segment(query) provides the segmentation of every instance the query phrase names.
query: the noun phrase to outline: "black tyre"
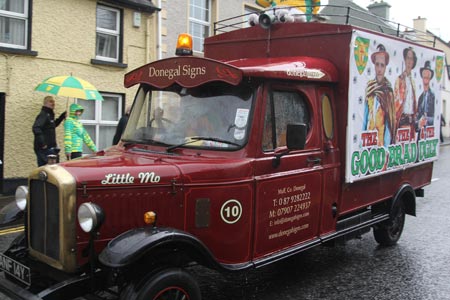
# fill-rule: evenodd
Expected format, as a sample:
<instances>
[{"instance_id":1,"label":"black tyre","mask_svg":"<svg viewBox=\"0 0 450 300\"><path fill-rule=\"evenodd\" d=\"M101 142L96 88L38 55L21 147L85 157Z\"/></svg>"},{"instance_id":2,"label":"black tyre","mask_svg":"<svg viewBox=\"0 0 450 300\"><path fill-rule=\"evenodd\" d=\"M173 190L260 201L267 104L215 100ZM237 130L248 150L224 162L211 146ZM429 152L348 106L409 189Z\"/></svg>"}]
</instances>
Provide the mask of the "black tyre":
<instances>
[{"instance_id":1,"label":"black tyre","mask_svg":"<svg viewBox=\"0 0 450 300\"><path fill-rule=\"evenodd\" d=\"M200 289L195 279L185 270L178 268L171 268L162 270L143 279L135 285L132 285L127 288L122 295L121 299L152 300L201 300L201 294Z\"/></svg>"},{"instance_id":2,"label":"black tyre","mask_svg":"<svg viewBox=\"0 0 450 300\"><path fill-rule=\"evenodd\" d=\"M395 245L400 238L404 227L405 219L405 210L404 205L402 201L398 201L392 209L391 215L390 219L375 226L373 231L375 240L382 246L390 246Z\"/></svg>"}]
</instances>

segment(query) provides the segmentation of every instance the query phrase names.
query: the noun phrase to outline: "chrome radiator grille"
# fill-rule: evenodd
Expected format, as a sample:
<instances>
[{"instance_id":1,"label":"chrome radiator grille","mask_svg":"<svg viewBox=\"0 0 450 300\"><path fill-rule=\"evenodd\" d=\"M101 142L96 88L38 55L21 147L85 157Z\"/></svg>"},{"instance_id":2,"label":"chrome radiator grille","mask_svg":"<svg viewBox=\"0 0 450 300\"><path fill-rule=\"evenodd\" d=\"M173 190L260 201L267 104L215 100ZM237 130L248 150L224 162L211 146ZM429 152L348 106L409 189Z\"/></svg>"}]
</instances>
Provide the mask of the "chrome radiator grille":
<instances>
[{"instance_id":1,"label":"chrome radiator grille","mask_svg":"<svg viewBox=\"0 0 450 300\"><path fill-rule=\"evenodd\" d=\"M60 243L59 218L60 220L59 194L57 186L45 181L37 180L30 180L30 196L29 219L30 247L43 254L56 260L59 260L60 250Z\"/></svg>"}]
</instances>

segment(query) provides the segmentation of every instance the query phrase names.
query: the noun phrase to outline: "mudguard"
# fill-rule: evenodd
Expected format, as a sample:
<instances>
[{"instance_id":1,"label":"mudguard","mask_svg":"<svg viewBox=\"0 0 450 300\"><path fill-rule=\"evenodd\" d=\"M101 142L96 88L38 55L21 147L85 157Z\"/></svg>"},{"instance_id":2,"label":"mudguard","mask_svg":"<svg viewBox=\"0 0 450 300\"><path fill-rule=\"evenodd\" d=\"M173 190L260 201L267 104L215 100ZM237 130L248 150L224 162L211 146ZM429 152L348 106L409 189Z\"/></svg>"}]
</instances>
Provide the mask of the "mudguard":
<instances>
[{"instance_id":1,"label":"mudguard","mask_svg":"<svg viewBox=\"0 0 450 300\"><path fill-rule=\"evenodd\" d=\"M217 262L212 254L202 242L195 237L185 232L173 228L153 227L145 227L130 230L118 236L109 242L99 256L99 260L104 265L113 268L119 268L128 266L134 263L144 256L152 253L152 250L171 247L181 249L201 259L201 263L207 266L218 269L225 267Z\"/></svg>"},{"instance_id":2,"label":"mudguard","mask_svg":"<svg viewBox=\"0 0 450 300\"><path fill-rule=\"evenodd\" d=\"M405 185L402 185L393 198L393 199L390 211L392 213L392 209L396 204L399 201L404 201L405 208L405 212L410 215L415 216L416 216L416 196L415 192L412 187L408 184L403 184Z\"/></svg>"},{"instance_id":3,"label":"mudguard","mask_svg":"<svg viewBox=\"0 0 450 300\"><path fill-rule=\"evenodd\" d=\"M23 218L24 212L20 210L15 201L13 201L4 206L0 211L0 225L4 225L12 223Z\"/></svg>"}]
</instances>

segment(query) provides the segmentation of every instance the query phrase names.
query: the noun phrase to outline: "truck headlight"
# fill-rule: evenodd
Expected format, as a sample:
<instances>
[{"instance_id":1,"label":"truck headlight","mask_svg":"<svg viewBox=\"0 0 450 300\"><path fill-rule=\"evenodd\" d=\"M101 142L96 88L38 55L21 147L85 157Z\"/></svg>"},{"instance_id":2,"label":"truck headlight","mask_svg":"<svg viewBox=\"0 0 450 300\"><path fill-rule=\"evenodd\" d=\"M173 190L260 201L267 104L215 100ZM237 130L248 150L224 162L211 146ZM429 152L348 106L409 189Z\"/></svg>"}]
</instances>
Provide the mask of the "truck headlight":
<instances>
[{"instance_id":1,"label":"truck headlight","mask_svg":"<svg viewBox=\"0 0 450 300\"><path fill-rule=\"evenodd\" d=\"M96 204L90 202L81 204L78 210L78 220L79 224L83 231L89 233L99 228L102 224L104 220L104 213L102 208Z\"/></svg>"},{"instance_id":2,"label":"truck headlight","mask_svg":"<svg viewBox=\"0 0 450 300\"><path fill-rule=\"evenodd\" d=\"M15 193L15 199L17 207L22 211L24 211L27 205L28 187L26 186L18 186Z\"/></svg>"}]
</instances>

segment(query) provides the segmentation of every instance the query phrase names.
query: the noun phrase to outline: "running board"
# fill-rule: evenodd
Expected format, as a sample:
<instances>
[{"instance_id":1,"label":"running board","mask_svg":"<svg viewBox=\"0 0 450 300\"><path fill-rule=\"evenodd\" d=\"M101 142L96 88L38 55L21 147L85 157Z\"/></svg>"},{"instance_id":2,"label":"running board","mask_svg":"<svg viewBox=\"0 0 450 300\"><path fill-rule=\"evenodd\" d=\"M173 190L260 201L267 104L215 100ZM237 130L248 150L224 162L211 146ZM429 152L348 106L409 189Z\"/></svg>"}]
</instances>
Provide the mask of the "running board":
<instances>
[{"instance_id":1,"label":"running board","mask_svg":"<svg viewBox=\"0 0 450 300\"><path fill-rule=\"evenodd\" d=\"M381 222L389 219L389 214L382 214L374 216L371 216L371 211L366 212L350 217L337 222L337 231L333 233L319 237L323 243L328 242L337 238L345 236L354 232L359 231L366 228L370 230L370 226ZM367 219L367 217L370 213L370 219Z\"/></svg>"},{"instance_id":2,"label":"running board","mask_svg":"<svg viewBox=\"0 0 450 300\"><path fill-rule=\"evenodd\" d=\"M327 235L322 236L288 249L266 257L243 264L220 264L224 269L230 271L244 270L252 267L259 268L299 253L319 245L356 232L357 233L365 229L370 230L370 226L389 219L389 214L383 214L372 216L370 210L344 219L337 222L337 231Z\"/></svg>"},{"instance_id":3,"label":"running board","mask_svg":"<svg viewBox=\"0 0 450 300\"><path fill-rule=\"evenodd\" d=\"M316 238L308 242L304 243L300 245L277 253L268 257L263 258L255 261L253 263L256 268L262 267L264 266L283 259L294 255L314 247L321 244L321 242L320 238Z\"/></svg>"}]
</instances>

